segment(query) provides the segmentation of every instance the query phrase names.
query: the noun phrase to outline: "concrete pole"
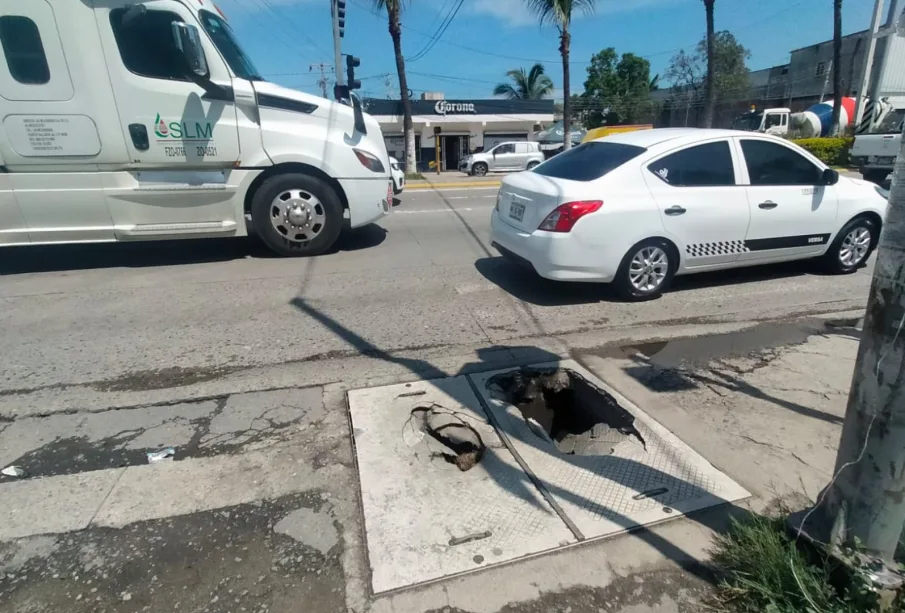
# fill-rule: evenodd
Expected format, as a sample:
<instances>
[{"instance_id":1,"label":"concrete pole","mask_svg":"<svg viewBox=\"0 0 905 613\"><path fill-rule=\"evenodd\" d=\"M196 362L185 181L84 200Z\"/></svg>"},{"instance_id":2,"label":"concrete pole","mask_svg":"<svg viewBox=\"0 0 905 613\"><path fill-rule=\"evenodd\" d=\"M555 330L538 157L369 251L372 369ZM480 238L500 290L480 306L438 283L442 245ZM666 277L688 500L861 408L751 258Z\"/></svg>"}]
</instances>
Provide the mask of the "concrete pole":
<instances>
[{"instance_id":1,"label":"concrete pole","mask_svg":"<svg viewBox=\"0 0 905 613\"><path fill-rule=\"evenodd\" d=\"M864 553L894 566L893 557L905 520L905 377L905 137L903 137L894 172L895 178L881 237L849 399L832 482L824 492L823 503L808 514L811 518L802 526L812 538L833 545L853 545L859 542Z\"/></svg>"},{"instance_id":2,"label":"concrete pole","mask_svg":"<svg viewBox=\"0 0 905 613\"><path fill-rule=\"evenodd\" d=\"M870 26L868 33L868 45L863 66L863 70L862 79L857 91L857 96L854 122L855 130L859 126L862 119L867 96L868 87L871 82L870 78L873 61L878 35L884 0L876 0Z\"/></svg>"}]
</instances>

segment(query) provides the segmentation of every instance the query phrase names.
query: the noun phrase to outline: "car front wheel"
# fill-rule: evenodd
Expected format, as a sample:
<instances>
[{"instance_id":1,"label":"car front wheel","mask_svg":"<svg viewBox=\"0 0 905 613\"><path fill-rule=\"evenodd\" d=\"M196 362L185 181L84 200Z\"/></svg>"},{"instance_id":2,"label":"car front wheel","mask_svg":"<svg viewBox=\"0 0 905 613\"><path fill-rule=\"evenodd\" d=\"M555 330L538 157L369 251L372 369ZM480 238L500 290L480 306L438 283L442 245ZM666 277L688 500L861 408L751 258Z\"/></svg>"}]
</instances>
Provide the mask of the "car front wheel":
<instances>
[{"instance_id":1,"label":"car front wheel","mask_svg":"<svg viewBox=\"0 0 905 613\"><path fill-rule=\"evenodd\" d=\"M661 239L649 239L636 245L626 254L621 263L614 281L615 287L623 298L630 301L640 301L653 299L659 297L668 287L674 275L678 262L674 260L673 251L668 243Z\"/></svg>"},{"instance_id":2,"label":"car front wheel","mask_svg":"<svg viewBox=\"0 0 905 613\"><path fill-rule=\"evenodd\" d=\"M488 168L486 164L482 163L477 163L473 165L472 172L475 176L484 176L488 173Z\"/></svg>"},{"instance_id":3,"label":"car front wheel","mask_svg":"<svg viewBox=\"0 0 905 613\"><path fill-rule=\"evenodd\" d=\"M879 229L874 222L866 218L856 218L845 225L836 238L824 256L824 262L829 272L840 274L849 274L858 269L869 257L877 242L879 235Z\"/></svg>"}]
</instances>

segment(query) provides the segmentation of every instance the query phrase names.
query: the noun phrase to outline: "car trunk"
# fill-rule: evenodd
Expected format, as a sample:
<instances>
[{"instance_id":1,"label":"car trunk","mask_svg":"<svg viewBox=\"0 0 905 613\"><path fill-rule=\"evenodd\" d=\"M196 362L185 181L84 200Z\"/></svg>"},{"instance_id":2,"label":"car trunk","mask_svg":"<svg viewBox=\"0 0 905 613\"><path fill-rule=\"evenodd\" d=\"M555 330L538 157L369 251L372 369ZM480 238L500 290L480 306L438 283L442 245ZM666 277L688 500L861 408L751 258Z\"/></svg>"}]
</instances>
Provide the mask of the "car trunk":
<instances>
[{"instance_id":1,"label":"car trunk","mask_svg":"<svg viewBox=\"0 0 905 613\"><path fill-rule=\"evenodd\" d=\"M557 206L566 201L565 186L571 182L543 176L533 172L522 172L505 177L500 189L498 204L500 219L506 224L526 232L533 232L540 224Z\"/></svg>"}]
</instances>

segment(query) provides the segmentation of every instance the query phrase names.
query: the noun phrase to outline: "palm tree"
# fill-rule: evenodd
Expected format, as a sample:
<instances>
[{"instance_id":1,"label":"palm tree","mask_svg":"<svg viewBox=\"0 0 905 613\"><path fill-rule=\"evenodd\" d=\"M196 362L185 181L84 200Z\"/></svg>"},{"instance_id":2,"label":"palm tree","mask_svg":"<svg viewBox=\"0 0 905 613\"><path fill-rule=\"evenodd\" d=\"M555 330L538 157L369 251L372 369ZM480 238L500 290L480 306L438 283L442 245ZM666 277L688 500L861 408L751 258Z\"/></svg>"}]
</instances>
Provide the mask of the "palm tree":
<instances>
[{"instance_id":1,"label":"palm tree","mask_svg":"<svg viewBox=\"0 0 905 613\"><path fill-rule=\"evenodd\" d=\"M836 135L838 130L838 126L840 119L843 93L842 88L841 56L842 38L842 0L833 0L834 18L833 61L832 60L833 80L833 97L834 103L832 112L831 127L831 135Z\"/></svg>"},{"instance_id":2,"label":"palm tree","mask_svg":"<svg viewBox=\"0 0 905 613\"><path fill-rule=\"evenodd\" d=\"M500 83L493 89L493 94L497 96L505 96L508 100L517 99L536 100L543 99L553 91L553 83L545 73L544 68L541 63L535 63L527 74L523 68L511 70L506 73L513 83Z\"/></svg>"},{"instance_id":3,"label":"palm tree","mask_svg":"<svg viewBox=\"0 0 905 613\"><path fill-rule=\"evenodd\" d=\"M595 4L595 0L525 0L528 8L534 12L542 25L548 24L553 25L557 28L560 34L560 42L559 49L562 58L563 72L563 115L564 149L571 149L571 103L569 65L570 35L569 31L574 11L589 13L593 11Z\"/></svg>"},{"instance_id":4,"label":"palm tree","mask_svg":"<svg viewBox=\"0 0 905 613\"><path fill-rule=\"evenodd\" d=\"M393 43L403 110L403 125L406 155L405 154L406 173L416 173L415 141L412 118L411 105L408 90L401 40L401 14L403 0L372 0L373 4L378 10L385 9L387 13L389 30Z\"/></svg>"},{"instance_id":5,"label":"palm tree","mask_svg":"<svg viewBox=\"0 0 905 613\"><path fill-rule=\"evenodd\" d=\"M706 20L707 69L706 84L706 96L704 122L704 128L712 128L714 118L716 103L715 68L715 54L714 43L715 39L714 28L714 8L715 0L703 0L705 6Z\"/></svg>"}]
</instances>

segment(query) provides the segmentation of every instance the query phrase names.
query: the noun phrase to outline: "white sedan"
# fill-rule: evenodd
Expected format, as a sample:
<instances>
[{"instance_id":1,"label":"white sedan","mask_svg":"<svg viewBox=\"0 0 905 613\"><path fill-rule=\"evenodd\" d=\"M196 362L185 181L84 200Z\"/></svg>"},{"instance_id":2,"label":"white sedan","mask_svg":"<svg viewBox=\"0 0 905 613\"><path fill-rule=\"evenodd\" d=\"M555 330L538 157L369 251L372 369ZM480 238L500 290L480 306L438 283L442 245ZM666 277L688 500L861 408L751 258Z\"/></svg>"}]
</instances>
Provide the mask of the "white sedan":
<instances>
[{"instance_id":1,"label":"white sedan","mask_svg":"<svg viewBox=\"0 0 905 613\"><path fill-rule=\"evenodd\" d=\"M399 161L395 157L389 156L390 166L390 171L393 183L394 194L398 195L403 191L405 184L405 172Z\"/></svg>"},{"instance_id":2,"label":"white sedan","mask_svg":"<svg viewBox=\"0 0 905 613\"><path fill-rule=\"evenodd\" d=\"M798 146L777 137L746 132L682 128L639 131L613 135L586 143L552 158L531 171L510 175L503 180L492 215L491 242L503 255L530 265L543 277L554 280L613 283L627 300L643 300L658 296L668 287L674 275L808 258L821 258L830 272L851 273L864 263L876 246L888 200L874 184L841 176Z\"/></svg>"}]
</instances>

